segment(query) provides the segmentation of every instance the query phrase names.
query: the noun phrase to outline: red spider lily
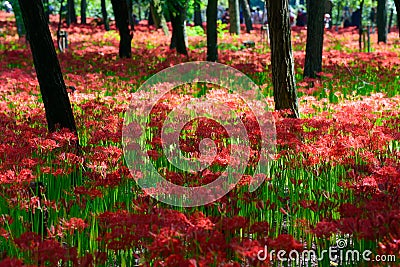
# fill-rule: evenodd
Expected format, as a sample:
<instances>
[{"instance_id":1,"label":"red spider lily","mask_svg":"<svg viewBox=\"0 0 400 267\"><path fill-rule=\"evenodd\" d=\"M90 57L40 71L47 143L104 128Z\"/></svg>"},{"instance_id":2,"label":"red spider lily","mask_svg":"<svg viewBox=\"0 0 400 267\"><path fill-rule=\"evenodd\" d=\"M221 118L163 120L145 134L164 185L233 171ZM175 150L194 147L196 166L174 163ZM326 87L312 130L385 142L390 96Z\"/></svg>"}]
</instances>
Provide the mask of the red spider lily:
<instances>
[{"instance_id":1,"label":"red spider lily","mask_svg":"<svg viewBox=\"0 0 400 267\"><path fill-rule=\"evenodd\" d=\"M14 258L8 258L8 257L0 261L0 266L5 267L24 267L26 266L23 262L22 260Z\"/></svg>"},{"instance_id":2,"label":"red spider lily","mask_svg":"<svg viewBox=\"0 0 400 267\"><path fill-rule=\"evenodd\" d=\"M295 240L292 235L286 234L280 234L276 239L272 240L269 242L269 246L277 250L284 250L287 252L292 251L290 250L295 250L299 251L303 250L304 246L304 245Z\"/></svg>"},{"instance_id":3,"label":"red spider lily","mask_svg":"<svg viewBox=\"0 0 400 267\"><path fill-rule=\"evenodd\" d=\"M88 225L83 219L79 218L72 218L68 220L63 219L61 220L62 228L64 231L68 231L69 233L70 234L74 234L73 233L76 229L78 232L82 232L84 229L88 227Z\"/></svg>"},{"instance_id":4,"label":"red spider lily","mask_svg":"<svg viewBox=\"0 0 400 267\"><path fill-rule=\"evenodd\" d=\"M39 247L41 241L41 237L37 234L32 232L24 232L19 238L15 238L14 241L16 245L22 249L22 250L27 251L31 250L32 251L38 247Z\"/></svg>"},{"instance_id":5,"label":"red spider lily","mask_svg":"<svg viewBox=\"0 0 400 267\"><path fill-rule=\"evenodd\" d=\"M152 255L152 259L160 256L164 258L172 254L178 253L183 251L183 245L181 239L179 238L183 235L178 232L168 228L161 228L159 234L153 234L154 238L153 242L151 244L148 248Z\"/></svg>"},{"instance_id":6,"label":"red spider lily","mask_svg":"<svg viewBox=\"0 0 400 267\"><path fill-rule=\"evenodd\" d=\"M316 224L315 228L312 229L312 231L316 236L320 238L324 238L329 240L330 237L338 231L336 224L334 222L326 221L321 221Z\"/></svg>"}]
</instances>

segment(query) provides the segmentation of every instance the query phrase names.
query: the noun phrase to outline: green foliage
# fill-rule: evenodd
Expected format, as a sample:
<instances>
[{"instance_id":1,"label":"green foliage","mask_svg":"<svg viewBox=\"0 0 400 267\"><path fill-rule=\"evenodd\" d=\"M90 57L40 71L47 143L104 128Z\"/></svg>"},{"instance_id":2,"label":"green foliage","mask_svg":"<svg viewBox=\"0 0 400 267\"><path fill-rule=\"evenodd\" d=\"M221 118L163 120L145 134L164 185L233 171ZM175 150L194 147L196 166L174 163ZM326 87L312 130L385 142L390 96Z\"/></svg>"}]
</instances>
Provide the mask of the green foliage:
<instances>
[{"instance_id":1,"label":"green foliage","mask_svg":"<svg viewBox=\"0 0 400 267\"><path fill-rule=\"evenodd\" d=\"M198 36L205 37L206 35L203 28L199 26L195 26L193 27L187 27L186 30L188 36Z\"/></svg>"}]
</instances>

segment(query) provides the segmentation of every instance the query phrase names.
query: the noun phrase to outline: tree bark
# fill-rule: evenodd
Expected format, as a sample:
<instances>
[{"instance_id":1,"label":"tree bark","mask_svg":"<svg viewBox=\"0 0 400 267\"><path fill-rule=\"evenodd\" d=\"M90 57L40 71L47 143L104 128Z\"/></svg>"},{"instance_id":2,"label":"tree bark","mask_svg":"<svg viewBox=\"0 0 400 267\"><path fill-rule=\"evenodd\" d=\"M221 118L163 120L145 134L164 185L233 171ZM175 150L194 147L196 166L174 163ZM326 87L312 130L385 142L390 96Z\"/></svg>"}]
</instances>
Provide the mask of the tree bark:
<instances>
[{"instance_id":1,"label":"tree bark","mask_svg":"<svg viewBox=\"0 0 400 267\"><path fill-rule=\"evenodd\" d=\"M207 11L207 25L206 23L207 31L207 61L211 61L216 62L218 59L218 53L217 38L218 34L217 29L217 12L218 0L208 0Z\"/></svg>"},{"instance_id":2,"label":"tree bark","mask_svg":"<svg viewBox=\"0 0 400 267\"><path fill-rule=\"evenodd\" d=\"M325 1L317 0L307 0L307 13L308 17L307 28L306 54L305 59L304 73L304 77L308 77L315 78L318 73L322 71L322 57L323 47L324 25L324 19Z\"/></svg>"},{"instance_id":3,"label":"tree bark","mask_svg":"<svg viewBox=\"0 0 400 267\"><path fill-rule=\"evenodd\" d=\"M119 58L131 58L131 41L134 35L130 33L129 24L129 20L128 15L129 13L128 8L129 8L126 0L111 0L112 5L116 22L116 25L119 31L120 36L119 53Z\"/></svg>"},{"instance_id":4,"label":"tree bark","mask_svg":"<svg viewBox=\"0 0 400 267\"><path fill-rule=\"evenodd\" d=\"M201 6L200 4L201 2L197 0L194 0L194 25L197 26L203 27L203 22L201 12Z\"/></svg>"},{"instance_id":5,"label":"tree bark","mask_svg":"<svg viewBox=\"0 0 400 267\"><path fill-rule=\"evenodd\" d=\"M103 20L104 26L106 31L109 31L110 29L109 24L107 11L106 7L106 3L105 0L101 0L101 8Z\"/></svg>"},{"instance_id":6,"label":"tree bark","mask_svg":"<svg viewBox=\"0 0 400 267\"><path fill-rule=\"evenodd\" d=\"M178 1L173 1L169 4L170 12L170 16L172 27L172 35L171 40L170 49L176 49L177 53L182 54L187 56L188 55L187 51L186 42L187 37L186 32L186 7L187 1L184 5Z\"/></svg>"},{"instance_id":7,"label":"tree bark","mask_svg":"<svg viewBox=\"0 0 400 267\"><path fill-rule=\"evenodd\" d=\"M394 0L395 5L396 9L397 17L397 26L399 34L399 38L400 36L400 0Z\"/></svg>"},{"instance_id":8,"label":"tree bark","mask_svg":"<svg viewBox=\"0 0 400 267\"><path fill-rule=\"evenodd\" d=\"M361 18L359 28L359 49L361 53L362 50L362 43L363 27L363 19L362 21L363 16L364 0L361 0L360 5L360 16Z\"/></svg>"},{"instance_id":9,"label":"tree bark","mask_svg":"<svg viewBox=\"0 0 400 267\"><path fill-rule=\"evenodd\" d=\"M386 0L378 0L377 9L377 19L378 39L378 43L382 42L386 43L387 41L387 11L388 1Z\"/></svg>"},{"instance_id":10,"label":"tree bark","mask_svg":"<svg viewBox=\"0 0 400 267\"><path fill-rule=\"evenodd\" d=\"M229 31L231 34L235 34L239 35L240 33L240 19L239 4L239 0L229 0L229 7L230 27Z\"/></svg>"},{"instance_id":11,"label":"tree bark","mask_svg":"<svg viewBox=\"0 0 400 267\"><path fill-rule=\"evenodd\" d=\"M47 122L49 131L52 132L60 128L67 128L76 134L76 127L68 95L60 67L47 22L45 17L44 10L41 0L19 0L20 5L25 26L29 37L29 41L35 68L45 109Z\"/></svg>"},{"instance_id":12,"label":"tree bark","mask_svg":"<svg viewBox=\"0 0 400 267\"><path fill-rule=\"evenodd\" d=\"M152 18L153 18L154 24L157 29L162 28L163 32L164 32L165 36L169 36L169 31L164 14L162 6L160 0L152 0L150 3L150 10Z\"/></svg>"},{"instance_id":13,"label":"tree bark","mask_svg":"<svg viewBox=\"0 0 400 267\"><path fill-rule=\"evenodd\" d=\"M75 3L74 0L68 0L67 3L67 25L68 27L72 24L70 23L77 23L77 19L75 7Z\"/></svg>"},{"instance_id":14,"label":"tree bark","mask_svg":"<svg viewBox=\"0 0 400 267\"><path fill-rule=\"evenodd\" d=\"M18 0L11 0L10 2L12 6L16 21L16 25L18 37L21 38L25 36L26 35L26 31L23 20L21 12L21 9Z\"/></svg>"},{"instance_id":15,"label":"tree bark","mask_svg":"<svg viewBox=\"0 0 400 267\"><path fill-rule=\"evenodd\" d=\"M290 22L288 0L284 0L280 1L266 1L268 10L270 28L269 26L271 53L272 77L274 91L275 110L288 110L292 113L288 116L299 118L297 94L294 71L294 62L292 53L291 36Z\"/></svg>"},{"instance_id":16,"label":"tree bark","mask_svg":"<svg viewBox=\"0 0 400 267\"><path fill-rule=\"evenodd\" d=\"M240 0L240 4L242 8L243 14L244 19L246 27L246 32L249 33L253 30L253 28L251 18L251 13L249 5L247 0Z\"/></svg>"},{"instance_id":17,"label":"tree bark","mask_svg":"<svg viewBox=\"0 0 400 267\"><path fill-rule=\"evenodd\" d=\"M81 24L85 24L87 23L86 18L86 17L87 1L85 0L81 0L81 12L80 10L81 18Z\"/></svg>"}]
</instances>

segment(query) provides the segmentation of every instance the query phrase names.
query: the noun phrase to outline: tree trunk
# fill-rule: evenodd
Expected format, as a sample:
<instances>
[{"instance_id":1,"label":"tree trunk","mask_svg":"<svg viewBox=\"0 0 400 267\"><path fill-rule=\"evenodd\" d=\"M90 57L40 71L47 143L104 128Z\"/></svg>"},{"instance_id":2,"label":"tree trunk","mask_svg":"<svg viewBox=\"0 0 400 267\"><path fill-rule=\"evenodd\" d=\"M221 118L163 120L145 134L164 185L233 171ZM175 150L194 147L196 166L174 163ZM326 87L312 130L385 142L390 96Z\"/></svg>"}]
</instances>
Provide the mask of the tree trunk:
<instances>
[{"instance_id":1,"label":"tree trunk","mask_svg":"<svg viewBox=\"0 0 400 267\"><path fill-rule=\"evenodd\" d=\"M395 5L396 9L397 17L397 26L399 34L399 38L400 36L400 0L394 0Z\"/></svg>"},{"instance_id":2,"label":"tree trunk","mask_svg":"<svg viewBox=\"0 0 400 267\"><path fill-rule=\"evenodd\" d=\"M128 11L128 18L131 31L134 31L134 28L135 24L134 26L133 13L133 4L132 0L125 0L127 1Z\"/></svg>"},{"instance_id":3,"label":"tree trunk","mask_svg":"<svg viewBox=\"0 0 400 267\"><path fill-rule=\"evenodd\" d=\"M47 0L43 0L43 4L45 12L45 17L48 23L49 23L49 14L50 16L49 7L49 1Z\"/></svg>"},{"instance_id":4,"label":"tree trunk","mask_svg":"<svg viewBox=\"0 0 400 267\"><path fill-rule=\"evenodd\" d=\"M307 34L306 51L304 71L304 77L308 77L315 78L318 73L322 71L322 57L323 47L324 25L324 18L325 2L320 0L307 0L307 13L308 17L307 24Z\"/></svg>"},{"instance_id":5,"label":"tree trunk","mask_svg":"<svg viewBox=\"0 0 400 267\"><path fill-rule=\"evenodd\" d=\"M107 11L106 6L105 0L101 0L101 9L102 13L103 21L105 28L106 31L109 31L110 29L109 24Z\"/></svg>"},{"instance_id":6,"label":"tree trunk","mask_svg":"<svg viewBox=\"0 0 400 267\"><path fill-rule=\"evenodd\" d=\"M150 9L151 15L153 19L154 24L157 29L162 28L165 35L168 36L169 36L169 31L164 14L162 6L160 0L152 0L150 3Z\"/></svg>"},{"instance_id":7,"label":"tree trunk","mask_svg":"<svg viewBox=\"0 0 400 267\"><path fill-rule=\"evenodd\" d=\"M81 12L80 10L81 18L81 24L85 24L87 23L86 20L86 14L87 4L86 0L81 0Z\"/></svg>"},{"instance_id":8,"label":"tree trunk","mask_svg":"<svg viewBox=\"0 0 400 267\"><path fill-rule=\"evenodd\" d=\"M377 9L377 19L378 39L378 43L381 42L387 43L387 2L389 1L385 0L378 0Z\"/></svg>"},{"instance_id":9,"label":"tree trunk","mask_svg":"<svg viewBox=\"0 0 400 267\"><path fill-rule=\"evenodd\" d=\"M251 13L249 5L247 0L240 0L240 4L242 8L243 14L244 19L246 27L246 32L249 33L253 30L253 28L251 18Z\"/></svg>"},{"instance_id":10,"label":"tree trunk","mask_svg":"<svg viewBox=\"0 0 400 267\"><path fill-rule=\"evenodd\" d=\"M75 3L74 0L68 0L67 3L67 22L68 28L71 24L72 23L77 23L77 19L75 7Z\"/></svg>"},{"instance_id":11,"label":"tree trunk","mask_svg":"<svg viewBox=\"0 0 400 267\"><path fill-rule=\"evenodd\" d=\"M170 49L176 49L177 53L185 55L188 55L187 51L186 42L187 37L186 32L186 4L184 5L180 4L179 1L174 1L169 4L170 12L170 16L172 27L172 35L171 40Z\"/></svg>"},{"instance_id":12,"label":"tree trunk","mask_svg":"<svg viewBox=\"0 0 400 267\"><path fill-rule=\"evenodd\" d=\"M362 21L363 14L364 0L361 0L360 5L360 16L361 18L359 28L359 49L361 53L362 50L362 43L363 27L363 19Z\"/></svg>"},{"instance_id":13,"label":"tree trunk","mask_svg":"<svg viewBox=\"0 0 400 267\"><path fill-rule=\"evenodd\" d=\"M274 91L275 110L288 110L292 113L288 115L297 118L299 117L297 95L294 72L294 62L292 53L290 21L289 12L288 0L284 0L280 1L267 1L269 18L268 20L270 25L269 29L270 37L271 54L272 76Z\"/></svg>"},{"instance_id":14,"label":"tree trunk","mask_svg":"<svg viewBox=\"0 0 400 267\"><path fill-rule=\"evenodd\" d=\"M25 26L29 35L29 41L35 68L45 109L49 132L53 132L60 128L67 128L76 134L76 127L68 95L60 67L47 22L45 17L44 10L41 0L19 0L20 5Z\"/></svg>"},{"instance_id":15,"label":"tree trunk","mask_svg":"<svg viewBox=\"0 0 400 267\"><path fill-rule=\"evenodd\" d=\"M229 31L231 34L235 34L239 35L240 33L240 17L239 4L239 0L229 0L229 7L230 27Z\"/></svg>"},{"instance_id":16,"label":"tree trunk","mask_svg":"<svg viewBox=\"0 0 400 267\"><path fill-rule=\"evenodd\" d=\"M129 8L126 0L111 0L112 5L116 22L116 25L119 31L120 36L119 53L119 58L131 58L131 41L133 36L130 32L129 26L128 9Z\"/></svg>"},{"instance_id":17,"label":"tree trunk","mask_svg":"<svg viewBox=\"0 0 400 267\"><path fill-rule=\"evenodd\" d=\"M218 37L217 28L217 12L218 0L208 0L207 11L207 27L207 61L211 61L215 62L218 60L218 56L217 35Z\"/></svg>"},{"instance_id":18,"label":"tree trunk","mask_svg":"<svg viewBox=\"0 0 400 267\"><path fill-rule=\"evenodd\" d=\"M18 33L19 38L21 38L25 36L26 35L26 31L23 20L20 6L18 0L12 0L10 2L12 6L16 21L17 35Z\"/></svg>"},{"instance_id":19,"label":"tree trunk","mask_svg":"<svg viewBox=\"0 0 400 267\"><path fill-rule=\"evenodd\" d=\"M203 22L201 12L201 6L199 1L198 0L194 0L194 25L197 26L203 27Z\"/></svg>"}]
</instances>

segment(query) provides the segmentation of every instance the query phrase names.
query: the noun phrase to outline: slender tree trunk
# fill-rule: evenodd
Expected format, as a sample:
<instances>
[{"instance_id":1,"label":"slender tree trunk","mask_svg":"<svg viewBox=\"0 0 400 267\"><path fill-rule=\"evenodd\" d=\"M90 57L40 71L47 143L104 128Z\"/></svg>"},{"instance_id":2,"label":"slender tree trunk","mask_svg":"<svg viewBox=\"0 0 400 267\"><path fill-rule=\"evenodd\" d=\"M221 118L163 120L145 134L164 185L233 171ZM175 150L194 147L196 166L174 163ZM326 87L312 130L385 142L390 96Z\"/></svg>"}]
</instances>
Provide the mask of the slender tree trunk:
<instances>
[{"instance_id":1,"label":"slender tree trunk","mask_svg":"<svg viewBox=\"0 0 400 267\"><path fill-rule=\"evenodd\" d=\"M292 53L291 36L290 22L288 0L283 0L281 1L266 1L268 10L270 27L269 26L271 53L272 77L274 92L275 110L290 110L290 117L299 118L297 94L294 72L294 62Z\"/></svg>"},{"instance_id":2,"label":"slender tree trunk","mask_svg":"<svg viewBox=\"0 0 400 267\"><path fill-rule=\"evenodd\" d=\"M72 23L77 23L77 19L75 7L75 3L74 0L68 0L67 3L67 22L68 28L71 24Z\"/></svg>"},{"instance_id":3,"label":"slender tree trunk","mask_svg":"<svg viewBox=\"0 0 400 267\"><path fill-rule=\"evenodd\" d=\"M106 3L105 0L101 0L101 9L102 13L103 21L105 28L106 31L109 31L110 29L109 24L107 11L106 7Z\"/></svg>"},{"instance_id":4,"label":"slender tree trunk","mask_svg":"<svg viewBox=\"0 0 400 267\"><path fill-rule=\"evenodd\" d=\"M388 1L386 0L378 0L377 11L377 19L378 39L378 43L381 42L387 43L387 11Z\"/></svg>"},{"instance_id":5,"label":"slender tree trunk","mask_svg":"<svg viewBox=\"0 0 400 267\"><path fill-rule=\"evenodd\" d=\"M390 13L388 25L388 33L392 32L391 31L393 17L394 13L394 9L392 8L391 7Z\"/></svg>"},{"instance_id":6,"label":"slender tree trunk","mask_svg":"<svg viewBox=\"0 0 400 267\"><path fill-rule=\"evenodd\" d=\"M128 8L129 8L126 0L111 0L116 22L116 25L119 31L120 36L119 53L119 58L131 58L131 41L134 36L130 33L129 26L129 20L128 15L129 13Z\"/></svg>"},{"instance_id":7,"label":"slender tree trunk","mask_svg":"<svg viewBox=\"0 0 400 267\"><path fill-rule=\"evenodd\" d=\"M229 0L229 7L230 27L229 31L231 34L235 34L239 35L240 33L240 17L239 4L239 0Z\"/></svg>"},{"instance_id":8,"label":"slender tree trunk","mask_svg":"<svg viewBox=\"0 0 400 267\"><path fill-rule=\"evenodd\" d=\"M152 0L150 3L150 10L152 18L153 18L154 24L157 29L162 28L163 31L166 36L169 36L169 31L164 14L162 6L160 0Z\"/></svg>"},{"instance_id":9,"label":"slender tree trunk","mask_svg":"<svg viewBox=\"0 0 400 267\"><path fill-rule=\"evenodd\" d=\"M307 32L306 53L304 71L304 77L308 77L315 78L317 75L317 73L322 71L322 57L323 47L324 25L324 18L325 2L320 0L307 0L307 13L308 17L307 22Z\"/></svg>"},{"instance_id":10,"label":"slender tree trunk","mask_svg":"<svg viewBox=\"0 0 400 267\"><path fill-rule=\"evenodd\" d=\"M23 20L20 6L18 0L12 0L10 2L12 6L16 21L17 35L18 33L19 38L21 38L25 36L26 35L26 31Z\"/></svg>"},{"instance_id":11,"label":"slender tree trunk","mask_svg":"<svg viewBox=\"0 0 400 267\"><path fill-rule=\"evenodd\" d=\"M198 0L194 0L194 25L197 26L203 27L203 21L201 13L201 9L200 2Z\"/></svg>"},{"instance_id":12,"label":"slender tree trunk","mask_svg":"<svg viewBox=\"0 0 400 267\"><path fill-rule=\"evenodd\" d=\"M253 28L251 18L251 13L249 5L247 0L240 0L240 4L242 8L243 14L244 19L246 27L246 32L249 33L253 30Z\"/></svg>"},{"instance_id":13,"label":"slender tree trunk","mask_svg":"<svg viewBox=\"0 0 400 267\"><path fill-rule=\"evenodd\" d=\"M49 14L50 16L49 7L49 1L47 0L43 0L43 4L45 12L45 16L48 23L49 23Z\"/></svg>"},{"instance_id":14,"label":"slender tree trunk","mask_svg":"<svg viewBox=\"0 0 400 267\"><path fill-rule=\"evenodd\" d=\"M57 57L55 49L48 25L45 17L44 10L41 0L19 0L20 5L25 26L29 35L29 41L35 68L45 109L49 132L53 132L60 128L67 128L76 134L76 127L69 99L59 63Z\"/></svg>"},{"instance_id":15,"label":"slender tree trunk","mask_svg":"<svg viewBox=\"0 0 400 267\"><path fill-rule=\"evenodd\" d=\"M172 49L176 49L177 53L185 55L188 55L187 50L186 41L187 37L186 32L186 5L182 6L178 1L176 3L175 1L170 3L170 16L172 27L172 34L170 48Z\"/></svg>"},{"instance_id":16,"label":"slender tree trunk","mask_svg":"<svg viewBox=\"0 0 400 267\"><path fill-rule=\"evenodd\" d=\"M211 61L215 62L218 60L218 56L217 37L218 36L217 29L217 12L218 0L208 0L207 11L207 44L207 61Z\"/></svg>"},{"instance_id":17,"label":"slender tree trunk","mask_svg":"<svg viewBox=\"0 0 400 267\"><path fill-rule=\"evenodd\" d=\"M397 27L399 34L399 38L400 36L400 0L394 0L395 5L397 14Z\"/></svg>"},{"instance_id":18,"label":"slender tree trunk","mask_svg":"<svg viewBox=\"0 0 400 267\"><path fill-rule=\"evenodd\" d=\"M362 50L362 43L363 27L363 22L362 17L363 19L363 14L364 0L361 0L360 5L360 14L361 20L360 18L359 33L359 49L361 53Z\"/></svg>"},{"instance_id":19,"label":"slender tree trunk","mask_svg":"<svg viewBox=\"0 0 400 267\"><path fill-rule=\"evenodd\" d=\"M132 0L126 0L127 2L128 10L128 14L129 24L132 31L134 31L134 28L135 24L134 26L133 13L133 4Z\"/></svg>"},{"instance_id":20,"label":"slender tree trunk","mask_svg":"<svg viewBox=\"0 0 400 267\"><path fill-rule=\"evenodd\" d=\"M87 23L86 20L86 14L87 4L87 0L81 0L81 8L80 12L81 16L81 24L85 24Z\"/></svg>"}]
</instances>

